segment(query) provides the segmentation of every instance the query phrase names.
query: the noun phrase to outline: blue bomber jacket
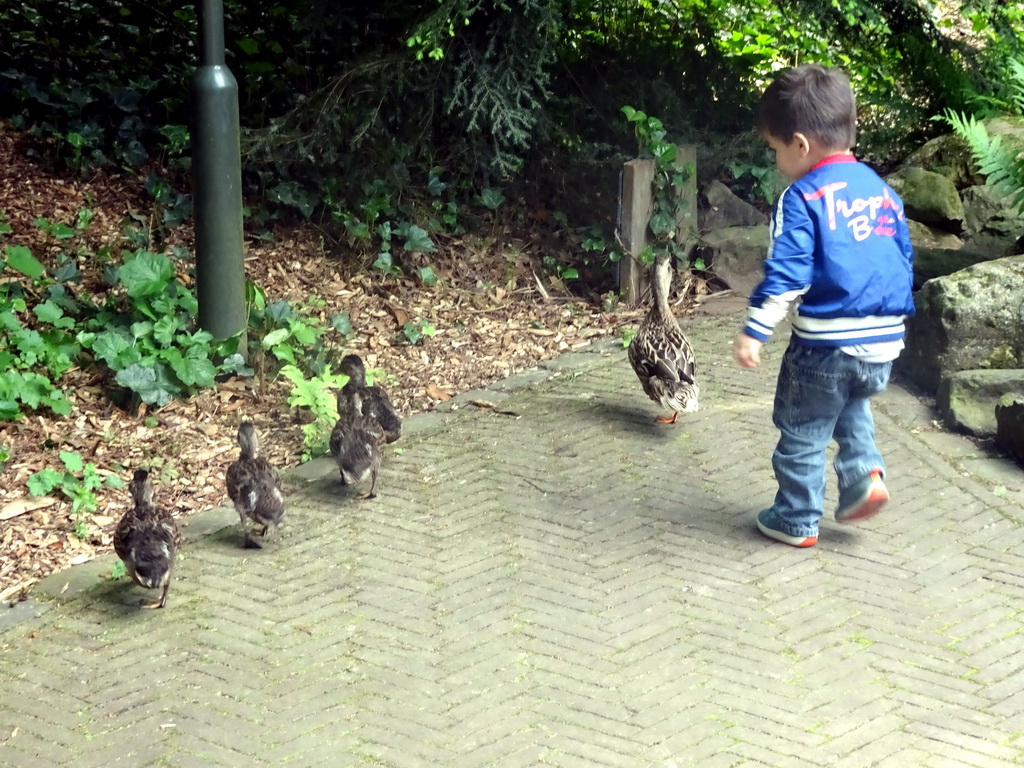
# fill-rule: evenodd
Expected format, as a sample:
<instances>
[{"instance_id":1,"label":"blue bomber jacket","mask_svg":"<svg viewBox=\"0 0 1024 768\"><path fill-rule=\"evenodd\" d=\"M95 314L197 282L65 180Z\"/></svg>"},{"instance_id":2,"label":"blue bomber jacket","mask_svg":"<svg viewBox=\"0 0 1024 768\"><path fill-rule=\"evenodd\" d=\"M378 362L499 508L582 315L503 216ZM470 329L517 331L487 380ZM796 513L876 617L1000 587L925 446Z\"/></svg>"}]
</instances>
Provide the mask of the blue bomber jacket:
<instances>
[{"instance_id":1,"label":"blue bomber jacket","mask_svg":"<svg viewBox=\"0 0 1024 768\"><path fill-rule=\"evenodd\" d=\"M903 341L905 317L915 314L912 293L912 247L900 197L872 170L849 154L837 154L824 159L783 192L772 215L768 256L764 264L764 278L752 294L744 333L765 342L795 302L799 307L792 323L793 334L801 344L823 347L845 347Z\"/></svg>"}]
</instances>

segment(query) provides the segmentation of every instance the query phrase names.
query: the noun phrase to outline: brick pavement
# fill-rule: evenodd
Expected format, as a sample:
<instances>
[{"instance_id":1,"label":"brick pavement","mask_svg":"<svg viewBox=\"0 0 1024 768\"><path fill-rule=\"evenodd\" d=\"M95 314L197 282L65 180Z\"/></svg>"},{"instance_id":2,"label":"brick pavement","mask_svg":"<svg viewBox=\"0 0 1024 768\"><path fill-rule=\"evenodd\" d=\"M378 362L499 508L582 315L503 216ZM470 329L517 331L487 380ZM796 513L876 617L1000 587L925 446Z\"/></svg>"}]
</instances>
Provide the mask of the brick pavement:
<instances>
[{"instance_id":1,"label":"brick pavement","mask_svg":"<svg viewBox=\"0 0 1024 768\"><path fill-rule=\"evenodd\" d=\"M772 343L763 368L748 372L733 365L728 344L739 322L735 315L704 317L689 330L703 367L703 410L671 428L652 424L658 406L644 399L620 345L594 347L452 402L458 409L416 417L382 471L378 500L357 502L339 491L330 461L317 460L295 474L284 541L257 553L240 549L232 512L220 509L193 522L165 611L139 611L140 589L104 578L110 558L50 578L32 601L0 614L0 766L433 766L457 768L535 766L851 766L998 767L1024 763L1023 535L1021 472L935 427L927 407L896 386L880 398L875 412L894 502L879 517L857 528L824 521L818 546L800 551L761 537L752 517L772 496L770 403L782 342ZM495 402L493 410L469 405L473 398Z\"/></svg>"}]
</instances>

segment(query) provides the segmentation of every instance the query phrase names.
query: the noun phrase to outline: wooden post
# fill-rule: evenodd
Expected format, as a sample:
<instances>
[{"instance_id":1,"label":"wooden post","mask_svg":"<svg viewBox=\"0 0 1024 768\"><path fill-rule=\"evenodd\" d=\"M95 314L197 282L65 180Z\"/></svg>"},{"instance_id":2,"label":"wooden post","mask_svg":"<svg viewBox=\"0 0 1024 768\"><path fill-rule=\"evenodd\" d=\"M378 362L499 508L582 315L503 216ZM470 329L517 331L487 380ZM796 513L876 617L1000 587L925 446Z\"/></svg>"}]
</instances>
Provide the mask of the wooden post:
<instances>
[{"instance_id":1,"label":"wooden post","mask_svg":"<svg viewBox=\"0 0 1024 768\"><path fill-rule=\"evenodd\" d=\"M638 305L646 280L645 267L638 258L648 244L648 224L652 214L653 202L652 184L655 171L654 159L635 159L625 163L623 167L619 214L619 237L624 253L619 262L618 279L626 304L632 307Z\"/></svg>"},{"instance_id":2,"label":"wooden post","mask_svg":"<svg viewBox=\"0 0 1024 768\"><path fill-rule=\"evenodd\" d=\"M617 234L624 253L619 262L618 283L627 306L634 307L639 304L647 282L646 266L638 258L650 243L648 225L653 212L653 182L656 168L654 159L635 159L624 164L619 205L619 226ZM682 245L688 255L696 244L697 212L696 145L677 146L677 163L689 171L687 178L676 190L680 202L677 215L676 242Z\"/></svg>"}]
</instances>

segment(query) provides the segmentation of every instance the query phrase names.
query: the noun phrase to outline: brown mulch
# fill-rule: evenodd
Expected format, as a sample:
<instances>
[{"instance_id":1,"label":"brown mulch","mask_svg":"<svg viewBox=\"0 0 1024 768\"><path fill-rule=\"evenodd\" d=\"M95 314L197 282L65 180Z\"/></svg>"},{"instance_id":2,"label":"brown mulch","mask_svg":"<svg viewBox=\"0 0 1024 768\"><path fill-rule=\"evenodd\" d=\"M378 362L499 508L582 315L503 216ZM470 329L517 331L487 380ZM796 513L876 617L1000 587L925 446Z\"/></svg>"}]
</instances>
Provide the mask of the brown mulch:
<instances>
[{"instance_id":1,"label":"brown mulch","mask_svg":"<svg viewBox=\"0 0 1024 768\"><path fill-rule=\"evenodd\" d=\"M249 238L246 244L246 275L266 292L269 300L323 300L316 312L327 326L331 314L348 312L354 332L340 353L357 352L372 367L393 376L389 389L402 415L427 411L454 394L483 386L564 352L615 335L638 322L640 311L604 310L601 296L577 297L542 270L544 254L564 254L568 244L549 235L518 233L496 226L475 235L448 241L421 263L431 265L442 280L432 288L408 278L387 278L325 251L321 233L313 226L278 229L271 240ZM112 531L128 502L127 490L100 488L98 509L87 521L87 537L77 537L69 501L61 497L36 499L27 492L28 477L46 467L62 470L59 451L77 452L101 474L114 473L126 481L134 469L144 466L158 475L157 497L182 522L191 514L225 503L224 470L237 454L236 429L241 420L253 419L262 438L264 453L280 470L299 464L304 452L302 425L311 420L307 412L287 405L289 382L271 375L230 379L185 401L132 414L114 406L105 395L103 372L91 369L72 369L60 382L74 405L68 418L33 412L20 421L0 423L0 445L11 453L0 475L0 603L26 599L33 583L53 572L110 551ZM0 124L0 211L14 232L0 237L0 246L28 245L39 260L52 265L61 251L77 258L87 288L99 291L102 248L119 258L125 224L152 223L153 207L135 180L102 171L85 180L51 174L26 157L23 139ZM38 217L71 225L86 207L94 213L83 240L58 242L34 224ZM437 334L412 346L401 333L404 323L422 320L436 326ZM171 244L191 248L189 226L175 230ZM8 270L0 279L19 279Z\"/></svg>"}]
</instances>

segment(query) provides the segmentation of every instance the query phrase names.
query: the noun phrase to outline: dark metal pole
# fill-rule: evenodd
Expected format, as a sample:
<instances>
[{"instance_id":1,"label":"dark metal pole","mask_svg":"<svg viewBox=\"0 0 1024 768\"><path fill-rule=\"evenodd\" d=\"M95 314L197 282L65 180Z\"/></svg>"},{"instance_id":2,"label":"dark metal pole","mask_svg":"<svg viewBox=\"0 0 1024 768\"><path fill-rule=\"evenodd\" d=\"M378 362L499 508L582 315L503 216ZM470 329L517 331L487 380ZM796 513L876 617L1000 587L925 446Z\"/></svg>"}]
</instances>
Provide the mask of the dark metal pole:
<instances>
[{"instance_id":1,"label":"dark metal pole","mask_svg":"<svg viewBox=\"0 0 1024 768\"><path fill-rule=\"evenodd\" d=\"M245 330L246 322L238 94L237 82L225 64L223 0L199 0L197 5L199 25L199 65L192 80L191 101L197 290L199 325L217 338L228 338Z\"/></svg>"}]
</instances>

